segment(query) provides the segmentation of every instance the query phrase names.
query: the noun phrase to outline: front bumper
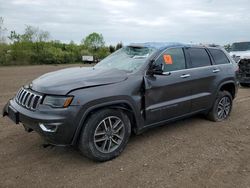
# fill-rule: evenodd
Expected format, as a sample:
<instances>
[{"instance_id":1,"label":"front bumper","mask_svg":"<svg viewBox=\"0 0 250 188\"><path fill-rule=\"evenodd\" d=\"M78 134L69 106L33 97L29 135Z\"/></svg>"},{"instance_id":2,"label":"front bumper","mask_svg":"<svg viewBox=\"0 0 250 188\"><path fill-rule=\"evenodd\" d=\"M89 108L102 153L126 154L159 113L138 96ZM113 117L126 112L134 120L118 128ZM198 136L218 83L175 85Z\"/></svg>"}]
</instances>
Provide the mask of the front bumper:
<instances>
[{"instance_id":1,"label":"front bumper","mask_svg":"<svg viewBox=\"0 0 250 188\"><path fill-rule=\"evenodd\" d=\"M45 140L51 144L56 145L70 145L78 125L79 125L79 120L77 116L80 110L80 106L70 106L67 108L58 109L60 108L52 108L48 106L44 105L40 105L38 109L34 111L29 110L23 107L16 103L15 99L11 99L5 106L3 110L3 116L7 116L17 124L22 123L26 130L33 130L40 134Z\"/></svg>"}]
</instances>

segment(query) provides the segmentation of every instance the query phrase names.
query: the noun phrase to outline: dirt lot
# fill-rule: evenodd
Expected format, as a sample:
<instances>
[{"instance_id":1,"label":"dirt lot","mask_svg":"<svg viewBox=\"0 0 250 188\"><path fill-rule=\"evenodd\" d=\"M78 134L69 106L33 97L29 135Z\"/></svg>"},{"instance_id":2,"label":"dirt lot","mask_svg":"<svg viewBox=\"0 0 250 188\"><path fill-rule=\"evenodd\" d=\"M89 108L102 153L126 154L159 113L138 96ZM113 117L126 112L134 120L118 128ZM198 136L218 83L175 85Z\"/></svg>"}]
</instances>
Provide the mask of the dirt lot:
<instances>
[{"instance_id":1,"label":"dirt lot","mask_svg":"<svg viewBox=\"0 0 250 188\"><path fill-rule=\"evenodd\" d=\"M80 155L77 151L69 147L54 147L42 148L44 142L36 132L26 133L21 125L17 126L7 118L0 118L0 187L96 187L100 186L107 187L223 187L250 187L250 89L245 89L241 88L235 101L233 110L231 116L227 121L219 123L214 123L206 120L199 116L173 123L167 126L153 129L138 136L132 136L127 147L120 157L105 163L96 163L89 160ZM0 109L13 96L19 87L44 73L66 67L67 66L28 66L26 67L4 67L0 68Z\"/></svg>"}]
</instances>

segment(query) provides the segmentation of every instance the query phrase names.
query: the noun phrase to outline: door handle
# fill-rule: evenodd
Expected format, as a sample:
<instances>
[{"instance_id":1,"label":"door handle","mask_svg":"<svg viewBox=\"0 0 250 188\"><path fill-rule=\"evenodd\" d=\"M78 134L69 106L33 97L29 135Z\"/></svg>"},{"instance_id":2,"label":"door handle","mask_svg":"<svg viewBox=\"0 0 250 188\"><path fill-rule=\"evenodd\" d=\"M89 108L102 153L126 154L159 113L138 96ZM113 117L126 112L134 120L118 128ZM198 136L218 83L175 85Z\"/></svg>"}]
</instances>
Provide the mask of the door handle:
<instances>
[{"instance_id":1,"label":"door handle","mask_svg":"<svg viewBox=\"0 0 250 188\"><path fill-rule=\"evenodd\" d=\"M220 69L213 69L213 73L221 72L220 71Z\"/></svg>"},{"instance_id":2,"label":"door handle","mask_svg":"<svg viewBox=\"0 0 250 188\"><path fill-rule=\"evenodd\" d=\"M179 77L183 78L187 78L191 76L190 74L184 74Z\"/></svg>"}]
</instances>

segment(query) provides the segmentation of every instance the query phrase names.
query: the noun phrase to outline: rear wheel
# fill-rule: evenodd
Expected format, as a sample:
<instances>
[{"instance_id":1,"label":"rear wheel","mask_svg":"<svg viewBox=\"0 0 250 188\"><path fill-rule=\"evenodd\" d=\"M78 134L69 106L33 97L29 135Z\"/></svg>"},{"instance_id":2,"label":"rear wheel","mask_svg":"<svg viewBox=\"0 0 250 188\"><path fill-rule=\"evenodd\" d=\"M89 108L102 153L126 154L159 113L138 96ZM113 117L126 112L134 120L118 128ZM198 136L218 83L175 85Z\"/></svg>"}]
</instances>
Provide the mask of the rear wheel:
<instances>
[{"instance_id":1,"label":"rear wheel","mask_svg":"<svg viewBox=\"0 0 250 188\"><path fill-rule=\"evenodd\" d=\"M97 112L91 115L87 121L83 130L82 131L81 136L79 142L79 148L82 153L87 157L93 160L100 161L105 161L110 160L118 156L124 149L129 139L131 132L131 127L129 119L127 115L123 112L119 110L109 109L104 109Z\"/></svg>"},{"instance_id":2,"label":"rear wheel","mask_svg":"<svg viewBox=\"0 0 250 188\"><path fill-rule=\"evenodd\" d=\"M222 121L226 119L227 119L230 114L232 107L232 95L227 91L220 91L216 99L212 108L208 114L207 118L213 121Z\"/></svg>"}]
</instances>

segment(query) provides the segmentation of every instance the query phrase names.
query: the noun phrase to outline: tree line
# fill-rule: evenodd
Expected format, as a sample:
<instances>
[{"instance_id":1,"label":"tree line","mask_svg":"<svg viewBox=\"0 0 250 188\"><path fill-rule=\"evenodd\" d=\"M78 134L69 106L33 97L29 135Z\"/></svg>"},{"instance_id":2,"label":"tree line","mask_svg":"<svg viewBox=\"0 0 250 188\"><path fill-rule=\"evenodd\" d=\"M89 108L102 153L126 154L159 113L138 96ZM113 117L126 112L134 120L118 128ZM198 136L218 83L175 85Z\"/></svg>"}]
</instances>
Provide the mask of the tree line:
<instances>
[{"instance_id":1,"label":"tree line","mask_svg":"<svg viewBox=\"0 0 250 188\"><path fill-rule=\"evenodd\" d=\"M94 56L95 59L99 60L104 58L111 53L119 49L124 45L120 41L116 46L111 45L107 46L105 45L105 41L102 35L98 33L94 32L85 37L81 42L81 44L77 44L72 41L69 43L64 43L58 40L50 40L50 33L39 28L28 25L25 28L24 32L20 34L15 31L10 31L8 34L8 30L4 27L4 21L2 17L0 17L0 65L14 65L37 64L56 64L77 63L82 61L82 56L87 55Z\"/></svg>"}]
</instances>

